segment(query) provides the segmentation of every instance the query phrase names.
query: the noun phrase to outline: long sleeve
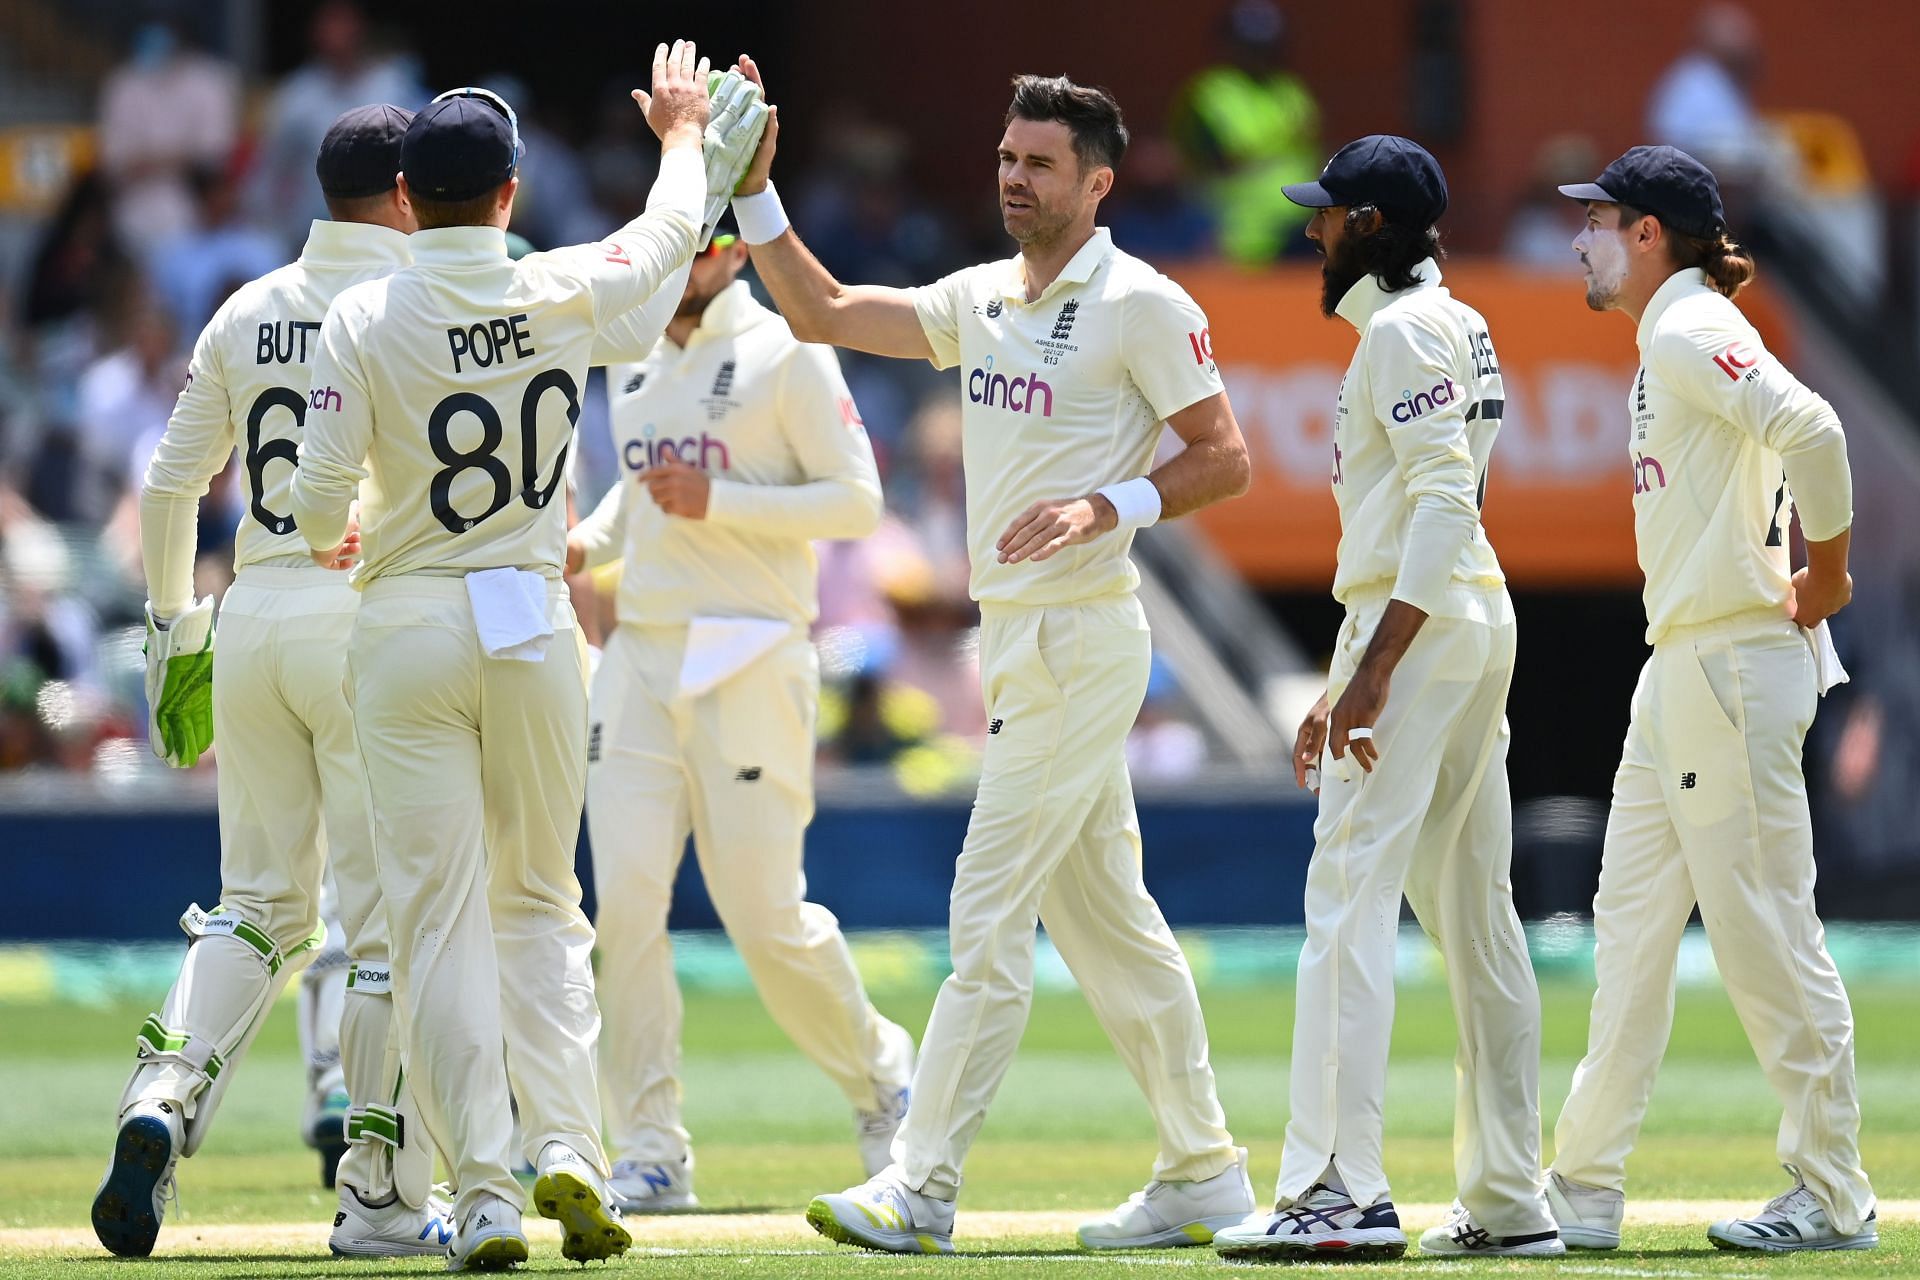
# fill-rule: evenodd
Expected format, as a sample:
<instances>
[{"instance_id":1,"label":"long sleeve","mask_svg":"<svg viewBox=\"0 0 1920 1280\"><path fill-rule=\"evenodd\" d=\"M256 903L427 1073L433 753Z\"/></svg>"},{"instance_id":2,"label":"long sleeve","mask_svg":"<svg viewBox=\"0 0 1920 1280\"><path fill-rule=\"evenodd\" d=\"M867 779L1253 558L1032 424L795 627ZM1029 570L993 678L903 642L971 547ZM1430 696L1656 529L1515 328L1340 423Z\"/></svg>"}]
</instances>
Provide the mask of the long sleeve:
<instances>
[{"instance_id":1,"label":"long sleeve","mask_svg":"<svg viewBox=\"0 0 1920 1280\"><path fill-rule=\"evenodd\" d=\"M1465 428L1466 389L1454 381L1453 345L1444 333L1416 318L1394 317L1378 320L1367 334L1371 348L1368 366L1374 404L1386 410L1382 421L1413 508L1392 596L1431 614L1438 609L1479 519L1474 465ZM1422 409L1406 395L1427 392L1433 407ZM1400 405L1409 408L1404 421L1397 420ZM1440 390L1452 392L1440 403Z\"/></svg>"},{"instance_id":2,"label":"long sleeve","mask_svg":"<svg viewBox=\"0 0 1920 1280\"><path fill-rule=\"evenodd\" d=\"M570 539L580 541L584 550L584 568L597 568L619 557L623 553L628 512L635 483L623 475L611 486L592 512L570 531Z\"/></svg>"},{"instance_id":3,"label":"long sleeve","mask_svg":"<svg viewBox=\"0 0 1920 1280\"><path fill-rule=\"evenodd\" d=\"M673 318L685 291L692 264L690 260L671 273L645 302L627 313L602 322L596 334L591 361L594 366L639 362L646 358Z\"/></svg>"},{"instance_id":4,"label":"long sleeve","mask_svg":"<svg viewBox=\"0 0 1920 1280\"><path fill-rule=\"evenodd\" d=\"M1845 437L1836 411L1783 366L1745 324L1722 323L1664 329L1653 344L1652 357L1680 396L1695 408L1727 422L1781 458L1806 537L1815 542L1829 540L1849 528L1853 518L1851 477Z\"/></svg>"},{"instance_id":5,"label":"long sleeve","mask_svg":"<svg viewBox=\"0 0 1920 1280\"><path fill-rule=\"evenodd\" d=\"M353 327L353 313L336 302L323 321L311 377L312 394L291 491L294 519L311 548L322 551L338 546L345 535L352 504L367 473L366 461L372 442L373 426L370 395Z\"/></svg>"},{"instance_id":6,"label":"long sleeve","mask_svg":"<svg viewBox=\"0 0 1920 1280\"><path fill-rule=\"evenodd\" d=\"M537 258L580 279L590 292L596 328L607 326L648 301L677 269L691 262L699 237L705 199L705 173L699 148L677 147L663 152L660 169L645 211L601 242L560 248L522 260L524 264Z\"/></svg>"},{"instance_id":7,"label":"long sleeve","mask_svg":"<svg viewBox=\"0 0 1920 1280\"><path fill-rule=\"evenodd\" d=\"M782 366L779 398L782 432L799 461L807 480L793 485L754 485L716 477L711 481L707 517L712 524L762 534L812 540L861 538L877 529L883 508L881 487L869 440L831 348L806 343L797 348Z\"/></svg>"},{"instance_id":8,"label":"long sleeve","mask_svg":"<svg viewBox=\"0 0 1920 1280\"><path fill-rule=\"evenodd\" d=\"M187 609L193 602L193 574L199 501L234 449L230 395L226 385L217 336L224 314L212 320L195 345L186 382L148 467L140 498L140 535L149 602L157 618L170 619Z\"/></svg>"}]
</instances>

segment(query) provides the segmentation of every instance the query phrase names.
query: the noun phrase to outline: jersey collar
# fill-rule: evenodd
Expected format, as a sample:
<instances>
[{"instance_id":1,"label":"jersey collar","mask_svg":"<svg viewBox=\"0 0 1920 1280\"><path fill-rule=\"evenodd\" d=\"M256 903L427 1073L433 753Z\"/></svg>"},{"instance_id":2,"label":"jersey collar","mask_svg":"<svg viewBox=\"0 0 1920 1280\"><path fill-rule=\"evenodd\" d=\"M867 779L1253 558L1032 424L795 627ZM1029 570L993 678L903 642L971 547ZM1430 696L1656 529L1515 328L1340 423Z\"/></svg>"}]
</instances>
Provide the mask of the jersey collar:
<instances>
[{"instance_id":1,"label":"jersey collar","mask_svg":"<svg viewBox=\"0 0 1920 1280\"><path fill-rule=\"evenodd\" d=\"M453 266L502 265L509 263L504 229L490 226L459 226L418 231L410 237L413 260L416 265Z\"/></svg>"},{"instance_id":2,"label":"jersey collar","mask_svg":"<svg viewBox=\"0 0 1920 1280\"><path fill-rule=\"evenodd\" d=\"M712 299L689 339L689 345L706 337L722 337L740 332L755 323L764 310L753 297L750 285L744 280L735 280Z\"/></svg>"},{"instance_id":3,"label":"jersey collar","mask_svg":"<svg viewBox=\"0 0 1920 1280\"><path fill-rule=\"evenodd\" d=\"M1705 272L1698 268L1687 268L1676 272L1665 281L1651 297L1643 313L1636 331L1637 343L1643 354L1651 342L1657 323L1668 308L1683 297L1709 289Z\"/></svg>"},{"instance_id":4,"label":"jersey collar","mask_svg":"<svg viewBox=\"0 0 1920 1280\"><path fill-rule=\"evenodd\" d=\"M1085 284L1113 251L1110 230L1097 227L1091 237L1074 255L1032 305L1037 305L1058 290L1069 284ZM1018 255L1008 260L1008 270L1002 282L1002 294L1025 303L1026 287L1023 257Z\"/></svg>"},{"instance_id":5,"label":"jersey collar","mask_svg":"<svg viewBox=\"0 0 1920 1280\"><path fill-rule=\"evenodd\" d=\"M301 262L315 266L362 266L384 263L402 267L411 261L409 238L405 233L380 225L317 219L313 221L300 256Z\"/></svg>"},{"instance_id":6,"label":"jersey collar","mask_svg":"<svg viewBox=\"0 0 1920 1280\"><path fill-rule=\"evenodd\" d=\"M1391 303L1424 290L1439 287L1442 276L1436 259L1427 258L1414 269L1419 281L1405 289L1389 292L1381 287L1377 276L1369 274L1350 287L1337 306L1335 313L1353 326L1357 331L1364 333L1373 317L1378 311Z\"/></svg>"}]
</instances>

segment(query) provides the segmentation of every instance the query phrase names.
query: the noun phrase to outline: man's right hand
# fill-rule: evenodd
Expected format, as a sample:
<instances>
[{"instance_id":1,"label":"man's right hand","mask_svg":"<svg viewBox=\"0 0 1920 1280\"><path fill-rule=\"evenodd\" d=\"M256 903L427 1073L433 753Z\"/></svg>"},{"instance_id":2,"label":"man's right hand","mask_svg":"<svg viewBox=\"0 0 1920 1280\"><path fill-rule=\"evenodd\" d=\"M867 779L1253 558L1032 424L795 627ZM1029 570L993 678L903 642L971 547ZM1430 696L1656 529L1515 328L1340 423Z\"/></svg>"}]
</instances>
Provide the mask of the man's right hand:
<instances>
[{"instance_id":1,"label":"man's right hand","mask_svg":"<svg viewBox=\"0 0 1920 1280\"><path fill-rule=\"evenodd\" d=\"M585 566L585 544L570 532L567 542L565 562L565 573L570 576L580 573Z\"/></svg>"},{"instance_id":2,"label":"man's right hand","mask_svg":"<svg viewBox=\"0 0 1920 1280\"><path fill-rule=\"evenodd\" d=\"M1326 742L1330 717L1330 706L1327 696L1323 693L1303 720L1297 734L1293 755L1297 785L1302 789L1318 792L1319 787L1309 784L1308 769L1317 769Z\"/></svg>"},{"instance_id":3,"label":"man's right hand","mask_svg":"<svg viewBox=\"0 0 1920 1280\"><path fill-rule=\"evenodd\" d=\"M753 159L735 189L735 195L742 196L757 194L765 190L770 180L770 171L775 153L779 127L778 108L770 104L767 124ZM757 65L751 57L743 54L734 66L743 75L761 88L763 101L766 93L764 81Z\"/></svg>"},{"instance_id":4,"label":"man's right hand","mask_svg":"<svg viewBox=\"0 0 1920 1280\"><path fill-rule=\"evenodd\" d=\"M653 62L651 94L635 89L632 95L645 114L649 125L665 146L699 145L710 116L710 105L708 93L709 59L697 57L694 42L676 40L670 49L664 42L657 46Z\"/></svg>"}]
</instances>

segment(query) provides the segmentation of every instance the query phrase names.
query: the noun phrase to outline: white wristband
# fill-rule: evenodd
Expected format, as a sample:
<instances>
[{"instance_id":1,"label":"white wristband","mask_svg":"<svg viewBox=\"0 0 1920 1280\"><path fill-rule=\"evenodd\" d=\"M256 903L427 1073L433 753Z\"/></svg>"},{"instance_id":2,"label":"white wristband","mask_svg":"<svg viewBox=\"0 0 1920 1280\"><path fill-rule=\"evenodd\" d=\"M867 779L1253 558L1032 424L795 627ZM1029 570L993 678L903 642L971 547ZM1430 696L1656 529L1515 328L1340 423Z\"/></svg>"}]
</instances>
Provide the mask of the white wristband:
<instances>
[{"instance_id":1,"label":"white wristband","mask_svg":"<svg viewBox=\"0 0 1920 1280\"><path fill-rule=\"evenodd\" d=\"M1118 518L1118 529L1124 530L1148 527L1157 522L1162 512L1162 498L1157 486L1147 477L1143 476L1097 489L1096 493L1106 498L1115 508Z\"/></svg>"},{"instance_id":2,"label":"white wristband","mask_svg":"<svg viewBox=\"0 0 1920 1280\"><path fill-rule=\"evenodd\" d=\"M773 184L769 182L762 192L733 197L732 210L740 236L749 245L763 244L776 239L790 227L790 223Z\"/></svg>"}]
</instances>

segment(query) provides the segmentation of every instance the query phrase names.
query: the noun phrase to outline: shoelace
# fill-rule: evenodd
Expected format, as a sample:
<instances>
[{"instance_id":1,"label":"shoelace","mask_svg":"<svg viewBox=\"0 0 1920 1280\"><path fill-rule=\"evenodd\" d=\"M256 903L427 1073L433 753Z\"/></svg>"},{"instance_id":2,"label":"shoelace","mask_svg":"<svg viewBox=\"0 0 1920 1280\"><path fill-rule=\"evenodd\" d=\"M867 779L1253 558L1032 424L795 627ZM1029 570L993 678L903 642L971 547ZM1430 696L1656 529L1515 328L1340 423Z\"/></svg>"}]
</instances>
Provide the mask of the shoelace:
<instances>
[{"instance_id":1,"label":"shoelace","mask_svg":"<svg viewBox=\"0 0 1920 1280\"><path fill-rule=\"evenodd\" d=\"M1771 1200L1763 1211L1765 1213L1776 1213L1785 1216L1790 1209L1799 1207L1812 1197L1805 1184L1801 1183Z\"/></svg>"}]
</instances>

